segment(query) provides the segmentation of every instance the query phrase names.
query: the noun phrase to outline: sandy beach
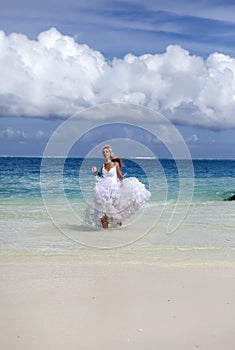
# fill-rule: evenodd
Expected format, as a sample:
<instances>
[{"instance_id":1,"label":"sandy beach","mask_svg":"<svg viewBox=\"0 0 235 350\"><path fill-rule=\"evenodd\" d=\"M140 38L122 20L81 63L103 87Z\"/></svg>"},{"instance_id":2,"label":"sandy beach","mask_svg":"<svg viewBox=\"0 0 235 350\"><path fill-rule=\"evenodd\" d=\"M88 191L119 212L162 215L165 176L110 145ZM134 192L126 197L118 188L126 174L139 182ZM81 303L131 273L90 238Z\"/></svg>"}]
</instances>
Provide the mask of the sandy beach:
<instances>
[{"instance_id":1,"label":"sandy beach","mask_svg":"<svg viewBox=\"0 0 235 350\"><path fill-rule=\"evenodd\" d=\"M235 321L235 262L226 263L226 255L224 261L207 263L205 257L186 264L182 252L178 252L178 257L170 257L171 264L146 261L136 254L133 259L129 250L128 261L120 258L118 249L113 256L110 252L100 251L96 253L96 260L89 249L78 257L74 255L28 255L6 255L1 257L0 278L1 282L0 295L1 315L0 319L1 337L1 348L5 350L26 349L42 350L55 349L59 350L70 349L104 350L135 349L158 350L183 349L230 350L235 348L234 325Z\"/></svg>"}]
</instances>

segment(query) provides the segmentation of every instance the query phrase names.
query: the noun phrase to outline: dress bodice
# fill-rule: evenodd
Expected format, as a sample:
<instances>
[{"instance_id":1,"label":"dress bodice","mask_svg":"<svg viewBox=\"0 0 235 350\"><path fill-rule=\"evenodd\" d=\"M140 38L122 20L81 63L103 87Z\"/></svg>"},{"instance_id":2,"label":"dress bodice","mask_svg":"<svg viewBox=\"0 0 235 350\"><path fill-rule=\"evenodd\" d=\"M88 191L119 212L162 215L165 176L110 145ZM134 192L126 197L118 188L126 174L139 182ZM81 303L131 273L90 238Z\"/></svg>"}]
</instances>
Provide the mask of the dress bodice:
<instances>
[{"instance_id":1,"label":"dress bodice","mask_svg":"<svg viewBox=\"0 0 235 350\"><path fill-rule=\"evenodd\" d=\"M111 185L114 186L112 185L117 185L118 181L116 165L115 165L108 171L106 170L104 166L103 167L103 177L107 182L108 180L107 184Z\"/></svg>"},{"instance_id":2,"label":"dress bodice","mask_svg":"<svg viewBox=\"0 0 235 350\"><path fill-rule=\"evenodd\" d=\"M103 167L103 177L108 178L117 179L117 174L116 165L115 165L108 171L106 170L104 166Z\"/></svg>"}]
</instances>

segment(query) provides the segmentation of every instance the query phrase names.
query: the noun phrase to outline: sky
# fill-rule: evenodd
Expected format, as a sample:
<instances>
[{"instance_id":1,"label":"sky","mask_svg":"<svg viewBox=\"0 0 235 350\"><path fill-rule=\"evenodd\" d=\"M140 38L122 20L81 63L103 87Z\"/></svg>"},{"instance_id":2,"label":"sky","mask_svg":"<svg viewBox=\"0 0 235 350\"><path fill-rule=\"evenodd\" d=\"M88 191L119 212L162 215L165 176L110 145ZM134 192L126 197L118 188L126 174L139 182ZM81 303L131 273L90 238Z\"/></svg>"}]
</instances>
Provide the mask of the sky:
<instances>
[{"instance_id":1,"label":"sky","mask_svg":"<svg viewBox=\"0 0 235 350\"><path fill-rule=\"evenodd\" d=\"M234 158L235 108L235 1L200 0L196 2L184 0L134 0L124 1L102 0L43 0L39 1L27 0L0 0L0 155L25 156L41 156L50 138L60 125L75 113L106 103L120 103L132 104L161 113L176 127L182 136L193 158ZM104 128L102 137L95 130L77 149L77 154L83 156L96 144L115 137L115 129L110 124L110 128ZM157 142L153 143L151 135L140 140L139 129L123 127L117 130L121 136L142 142L161 157L166 155ZM127 113L124 122L135 124L135 118ZM143 127L151 123L146 114ZM115 115L102 121L113 123ZM96 115L92 117L99 120L100 116ZM135 144L130 143L130 150Z\"/></svg>"}]
</instances>

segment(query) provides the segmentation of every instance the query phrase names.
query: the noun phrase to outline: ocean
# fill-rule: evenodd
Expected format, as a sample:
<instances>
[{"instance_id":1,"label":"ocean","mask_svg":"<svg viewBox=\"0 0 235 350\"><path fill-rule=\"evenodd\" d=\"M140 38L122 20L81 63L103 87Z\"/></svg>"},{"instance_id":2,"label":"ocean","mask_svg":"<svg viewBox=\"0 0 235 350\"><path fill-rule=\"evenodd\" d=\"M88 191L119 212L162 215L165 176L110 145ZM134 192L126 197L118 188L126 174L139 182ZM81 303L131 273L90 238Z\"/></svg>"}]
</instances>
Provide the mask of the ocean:
<instances>
[{"instance_id":1,"label":"ocean","mask_svg":"<svg viewBox=\"0 0 235 350\"><path fill-rule=\"evenodd\" d=\"M152 194L144 208L134 217L117 230L104 230L86 225L83 220L85 207L92 204L92 196L95 178L91 171L91 166L100 166L103 159L95 158L58 158L0 157L0 241L2 254L57 254L66 253L77 254L85 248L120 248L124 246L136 246L142 249L154 248L157 252L162 249L222 249L227 248L234 252L235 246L235 201L226 200L235 193L235 160L217 160L203 159L191 161L187 160L155 159L148 158L130 159L123 159L123 172L126 178L136 176Z\"/></svg>"}]
</instances>

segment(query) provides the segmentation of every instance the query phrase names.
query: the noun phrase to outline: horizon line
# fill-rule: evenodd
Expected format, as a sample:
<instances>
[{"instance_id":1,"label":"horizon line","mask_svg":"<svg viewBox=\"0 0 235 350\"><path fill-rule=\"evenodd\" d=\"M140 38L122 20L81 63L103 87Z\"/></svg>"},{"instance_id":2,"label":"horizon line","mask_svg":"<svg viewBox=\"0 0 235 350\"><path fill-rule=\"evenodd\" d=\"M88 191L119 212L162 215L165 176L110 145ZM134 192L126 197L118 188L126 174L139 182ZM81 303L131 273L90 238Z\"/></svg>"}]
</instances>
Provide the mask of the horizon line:
<instances>
[{"instance_id":1,"label":"horizon line","mask_svg":"<svg viewBox=\"0 0 235 350\"><path fill-rule=\"evenodd\" d=\"M128 157L121 157L124 159L149 159L149 160L153 159L157 159L176 160L235 160L235 158L223 158L217 157L219 158L211 157L204 157L206 158L199 157L183 158L163 157L151 157L145 156L147 157L141 156L130 156ZM42 158L55 159L77 159L81 158L96 159L102 159L102 156L87 157L85 156L71 156L67 157L61 156L50 156L42 157L44 156L16 155L0 155L0 158L37 158L44 159Z\"/></svg>"}]
</instances>

